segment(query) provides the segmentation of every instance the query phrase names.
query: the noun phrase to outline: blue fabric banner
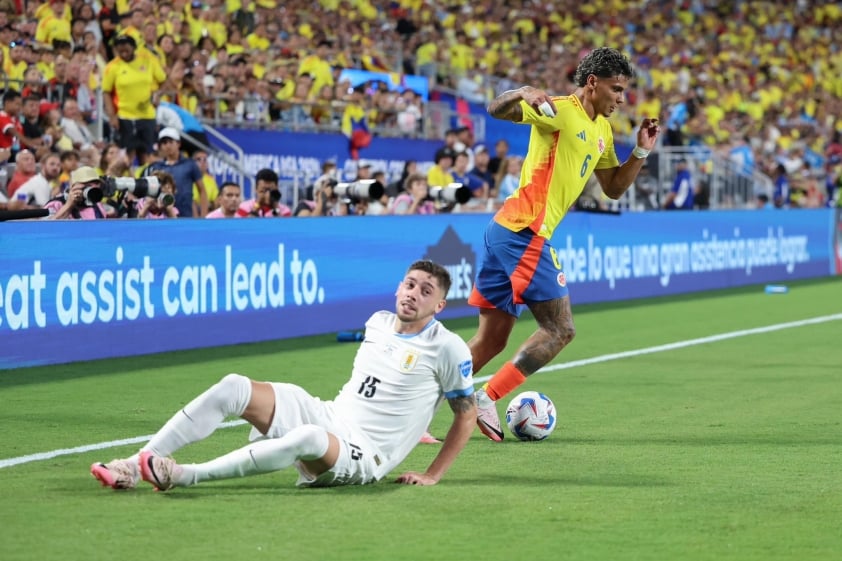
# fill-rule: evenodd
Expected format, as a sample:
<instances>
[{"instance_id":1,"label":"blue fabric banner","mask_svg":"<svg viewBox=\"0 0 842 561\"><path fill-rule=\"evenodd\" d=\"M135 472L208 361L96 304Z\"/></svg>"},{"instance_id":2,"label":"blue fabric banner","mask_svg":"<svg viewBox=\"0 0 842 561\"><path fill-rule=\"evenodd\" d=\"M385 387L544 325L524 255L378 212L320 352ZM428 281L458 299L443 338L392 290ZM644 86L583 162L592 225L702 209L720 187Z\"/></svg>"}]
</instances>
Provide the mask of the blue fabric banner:
<instances>
[{"instance_id":1,"label":"blue fabric banner","mask_svg":"<svg viewBox=\"0 0 842 561\"><path fill-rule=\"evenodd\" d=\"M380 82L385 83L390 91L403 92L408 89L420 95L424 102L428 101L429 97L429 81L426 77L389 72L377 72L355 69L343 69L337 81L340 83L346 80L350 82L351 86L355 87L362 84L374 82Z\"/></svg>"}]
</instances>

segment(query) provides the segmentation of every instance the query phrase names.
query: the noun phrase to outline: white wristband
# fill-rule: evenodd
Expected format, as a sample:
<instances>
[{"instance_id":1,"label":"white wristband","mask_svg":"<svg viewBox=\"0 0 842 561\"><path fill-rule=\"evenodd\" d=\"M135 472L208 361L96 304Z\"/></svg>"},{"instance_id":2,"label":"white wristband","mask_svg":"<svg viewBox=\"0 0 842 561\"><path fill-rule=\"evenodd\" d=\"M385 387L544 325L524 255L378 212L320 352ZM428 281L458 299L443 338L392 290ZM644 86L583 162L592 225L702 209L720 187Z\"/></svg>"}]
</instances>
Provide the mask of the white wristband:
<instances>
[{"instance_id":1,"label":"white wristband","mask_svg":"<svg viewBox=\"0 0 842 561\"><path fill-rule=\"evenodd\" d=\"M649 155L651 151L649 150L644 149L636 145L632 152L632 155L636 158L640 159L644 159Z\"/></svg>"},{"instance_id":2,"label":"white wristband","mask_svg":"<svg viewBox=\"0 0 842 561\"><path fill-rule=\"evenodd\" d=\"M551 118L555 116L555 112L553 111L552 106L546 101L540 104L539 109L545 116Z\"/></svg>"}]
</instances>

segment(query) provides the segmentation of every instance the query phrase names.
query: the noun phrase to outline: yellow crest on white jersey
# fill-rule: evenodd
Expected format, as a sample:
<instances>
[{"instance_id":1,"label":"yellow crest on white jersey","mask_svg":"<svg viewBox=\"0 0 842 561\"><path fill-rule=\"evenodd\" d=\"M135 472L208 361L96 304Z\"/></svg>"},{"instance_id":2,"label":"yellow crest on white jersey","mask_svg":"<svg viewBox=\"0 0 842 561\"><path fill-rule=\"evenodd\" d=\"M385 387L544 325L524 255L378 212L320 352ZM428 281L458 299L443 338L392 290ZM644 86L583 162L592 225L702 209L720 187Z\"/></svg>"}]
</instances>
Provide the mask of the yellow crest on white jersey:
<instances>
[{"instance_id":1,"label":"yellow crest on white jersey","mask_svg":"<svg viewBox=\"0 0 842 561\"><path fill-rule=\"evenodd\" d=\"M419 354L416 350L409 350L404 352L400 364L400 369L405 372L409 372L413 370L417 362L418 362Z\"/></svg>"}]
</instances>

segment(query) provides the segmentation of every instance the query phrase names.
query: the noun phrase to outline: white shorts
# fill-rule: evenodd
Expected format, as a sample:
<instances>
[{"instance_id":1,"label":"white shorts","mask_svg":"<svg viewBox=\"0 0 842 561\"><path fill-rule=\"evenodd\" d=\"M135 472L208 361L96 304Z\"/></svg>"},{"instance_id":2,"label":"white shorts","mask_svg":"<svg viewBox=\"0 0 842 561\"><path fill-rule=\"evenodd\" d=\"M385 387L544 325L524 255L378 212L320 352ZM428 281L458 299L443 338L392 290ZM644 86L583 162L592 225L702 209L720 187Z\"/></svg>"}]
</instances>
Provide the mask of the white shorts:
<instances>
[{"instance_id":1,"label":"white shorts","mask_svg":"<svg viewBox=\"0 0 842 561\"><path fill-rule=\"evenodd\" d=\"M278 438L295 428L304 425L313 425L321 427L338 438L340 445L340 451L335 465L329 470L318 476L309 473L299 461L294 465L300 474L296 485L302 487L317 487L370 484L377 481L376 475L381 461L376 448L371 443L368 438L346 422L336 419L331 401L326 402L311 395L301 387L286 383L271 383L275 394L275 413L266 436L253 428L250 437L252 441L267 438Z\"/></svg>"}]
</instances>

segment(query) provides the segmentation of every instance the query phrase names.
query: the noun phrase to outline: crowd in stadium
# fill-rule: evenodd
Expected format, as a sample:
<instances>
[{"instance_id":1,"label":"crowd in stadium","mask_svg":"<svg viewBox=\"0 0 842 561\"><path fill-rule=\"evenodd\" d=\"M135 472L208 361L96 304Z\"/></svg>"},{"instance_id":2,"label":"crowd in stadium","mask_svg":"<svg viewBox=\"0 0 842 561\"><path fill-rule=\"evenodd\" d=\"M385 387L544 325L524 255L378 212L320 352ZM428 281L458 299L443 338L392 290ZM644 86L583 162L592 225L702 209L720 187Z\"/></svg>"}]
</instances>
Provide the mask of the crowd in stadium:
<instances>
[{"instance_id":1,"label":"crowd in stadium","mask_svg":"<svg viewBox=\"0 0 842 561\"><path fill-rule=\"evenodd\" d=\"M203 118L263 126L319 127L346 133L354 160L381 127L393 127L408 135L419 135L424 107L417 91L391 91L381 83L353 88L339 77L345 68L426 76L433 90L447 91L483 104L502 91L528 83L559 95L572 92L571 73L581 56L592 46L609 45L626 52L639 74L623 108L611 118L616 137L628 136L643 116L660 116L666 145L712 146L750 172L758 171L788 181L792 189L777 206L812 207L835 203L842 177L842 52L833 34L842 24L842 7L832 0L790 3L697 0L624 2L617 0L534 2L524 0L464 2L452 0L317 0L171 0L36 1L8 0L0 3L0 80L4 87L0 160L8 163L0 173L0 195L14 204L43 204L43 195L15 198L15 191L38 174L49 187L49 199L62 195L76 166L90 166L102 174L133 175L164 159L163 172L187 157L162 155L159 133L162 106L180 117L183 132ZM203 215L220 206L218 191L201 155L171 176L198 177L195 208L179 215ZM463 151L468 155L468 172L475 167L473 144L453 139L430 159L453 167ZM481 200L499 198L499 181L486 181ZM96 91L103 89L103 113L97 112ZM517 168L516 154L502 165ZM496 140L485 139L489 157ZM178 186L182 198L192 189Z\"/></svg>"}]
</instances>

